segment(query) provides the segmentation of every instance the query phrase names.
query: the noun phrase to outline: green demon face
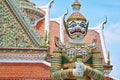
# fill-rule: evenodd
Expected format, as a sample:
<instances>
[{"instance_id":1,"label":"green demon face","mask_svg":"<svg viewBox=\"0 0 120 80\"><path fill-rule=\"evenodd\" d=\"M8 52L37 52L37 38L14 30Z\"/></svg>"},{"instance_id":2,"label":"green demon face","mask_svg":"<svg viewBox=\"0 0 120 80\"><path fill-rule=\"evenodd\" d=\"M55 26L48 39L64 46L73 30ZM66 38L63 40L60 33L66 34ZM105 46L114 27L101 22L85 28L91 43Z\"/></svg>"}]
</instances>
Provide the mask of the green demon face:
<instances>
[{"instance_id":1,"label":"green demon face","mask_svg":"<svg viewBox=\"0 0 120 80\"><path fill-rule=\"evenodd\" d=\"M67 25L66 30L70 38L75 39L83 39L87 32L88 25L89 24L83 21L78 21L80 20L76 21L72 21L68 22L68 27Z\"/></svg>"}]
</instances>

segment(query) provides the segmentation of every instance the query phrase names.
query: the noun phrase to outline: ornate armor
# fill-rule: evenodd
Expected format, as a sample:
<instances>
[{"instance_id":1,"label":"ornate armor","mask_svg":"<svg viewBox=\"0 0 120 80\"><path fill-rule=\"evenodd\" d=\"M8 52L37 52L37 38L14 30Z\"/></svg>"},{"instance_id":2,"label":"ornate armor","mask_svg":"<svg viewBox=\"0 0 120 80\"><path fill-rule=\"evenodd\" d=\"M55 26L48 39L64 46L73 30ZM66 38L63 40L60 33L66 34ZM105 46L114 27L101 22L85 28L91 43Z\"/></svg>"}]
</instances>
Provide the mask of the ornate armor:
<instances>
[{"instance_id":1,"label":"ornate armor","mask_svg":"<svg viewBox=\"0 0 120 80\"><path fill-rule=\"evenodd\" d=\"M70 44L65 44L67 45L63 47L62 45L57 47L56 48L53 53L52 55L51 68L51 80L91 80L92 78L96 80L103 80L103 75L104 77L103 71L102 60L102 56L99 49L95 46L97 45L89 44L80 44L68 43ZM83 73L82 79L75 79L78 77L73 75L73 69L76 67L75 62L81 62L85 65L86 69L85 72L83 67L82 70L84 70L80 72L84 72Z\"/></svg>"}]
</instances>

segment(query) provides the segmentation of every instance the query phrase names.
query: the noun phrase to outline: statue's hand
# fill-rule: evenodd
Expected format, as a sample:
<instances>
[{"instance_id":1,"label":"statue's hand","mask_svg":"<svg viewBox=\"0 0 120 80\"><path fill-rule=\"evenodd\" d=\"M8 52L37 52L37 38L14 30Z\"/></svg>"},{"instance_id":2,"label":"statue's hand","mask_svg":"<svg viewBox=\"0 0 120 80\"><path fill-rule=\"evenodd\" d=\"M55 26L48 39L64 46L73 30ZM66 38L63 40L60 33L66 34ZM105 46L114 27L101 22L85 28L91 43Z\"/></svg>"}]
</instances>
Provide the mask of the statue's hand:
<instances>
[{"instance_id":1,"label":"statue's hand","mask_svg":"<svg viewBox=\"0 0 120 80\"><path fill-rule=\"evenodd\" d=\"M86 70L86 66L81 62L75 62L76 67L77 68L73 69L73 75L76 76L81 76L81 78Z\"/></svg>"},{"instance_id":2,"label":"statue's hand","mask_svg":"<svg viewBox=\"0 0 120 80\"><path fill-rule=\"evenodd\" d=\"M85 67L84 63L80 62L75 62L76 68L77 70L84 71L86 70L86 65Z\"/></svg>"}]
</instances>

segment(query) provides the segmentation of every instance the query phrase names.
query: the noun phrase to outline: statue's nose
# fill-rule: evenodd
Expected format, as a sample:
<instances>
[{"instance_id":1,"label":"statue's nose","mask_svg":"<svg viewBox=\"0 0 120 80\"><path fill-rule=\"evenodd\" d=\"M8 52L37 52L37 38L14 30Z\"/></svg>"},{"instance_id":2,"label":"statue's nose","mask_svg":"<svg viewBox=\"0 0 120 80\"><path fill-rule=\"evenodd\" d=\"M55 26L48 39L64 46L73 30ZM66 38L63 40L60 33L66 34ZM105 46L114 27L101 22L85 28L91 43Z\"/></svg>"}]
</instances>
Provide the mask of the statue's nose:
<instances>
[{"instance_id":1,"label":"statue's nose","mask_svg":"<svg viewBox=\"0 0 120 80\"><path fill-rule=\"evenodd\" d=\"M76 26L76 29L79 29L80 27L81 26Z\"/></svg>"}]
</instances>

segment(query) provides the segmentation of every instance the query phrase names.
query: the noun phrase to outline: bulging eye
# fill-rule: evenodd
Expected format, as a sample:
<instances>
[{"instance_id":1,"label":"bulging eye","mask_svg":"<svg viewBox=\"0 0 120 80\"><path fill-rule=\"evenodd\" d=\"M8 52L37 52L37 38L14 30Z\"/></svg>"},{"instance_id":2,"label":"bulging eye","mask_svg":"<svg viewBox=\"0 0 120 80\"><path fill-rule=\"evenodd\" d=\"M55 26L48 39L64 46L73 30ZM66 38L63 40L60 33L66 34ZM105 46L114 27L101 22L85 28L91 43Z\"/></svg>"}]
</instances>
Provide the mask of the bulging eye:
<instances>
[{"instance_id":1,"label":"bulging eye","mask_svg":"<svg viewBox=\"0 0 120 80\"><path fill-rule=\"evenodd\" d=\"M73 24L69 27L73 28L77 25L75 24Z\"/></svg>"},{"instance_id":2,"label":"bulging eye","mask_svg":"<svg viewBox=\"0 0 120 80\"><path fill-rule=\"evenodd\" d=\"M83 28L87 27L86 26L86 24L82 22L81 21L80 26Z\"/></svg>"},{"instance_id":3,"label":"bulging eye","mask_svg":"<svg viewBox=\"0 0 120 80\"><path fill-rule=\"evenodd\" d=\"M77 24L73 21L69 24L70 29L71 28L74 28Z\"/></svg>"}]
</instances>

